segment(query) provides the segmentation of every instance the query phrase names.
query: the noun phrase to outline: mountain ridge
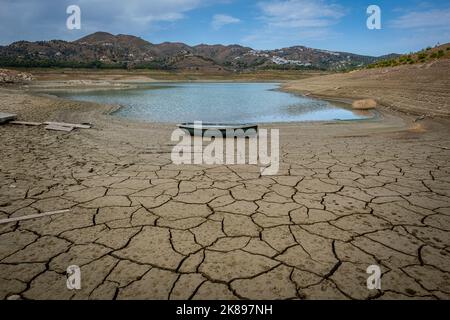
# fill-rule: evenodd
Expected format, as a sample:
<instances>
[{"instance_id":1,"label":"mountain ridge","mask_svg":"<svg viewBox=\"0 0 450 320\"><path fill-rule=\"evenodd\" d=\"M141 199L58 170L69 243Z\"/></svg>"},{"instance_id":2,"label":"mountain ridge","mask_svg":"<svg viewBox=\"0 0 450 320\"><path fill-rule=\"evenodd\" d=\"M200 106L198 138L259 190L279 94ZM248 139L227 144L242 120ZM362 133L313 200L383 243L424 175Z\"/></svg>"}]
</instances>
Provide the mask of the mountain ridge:
<instances>
[{"instance_id":1,"label":"mountain ridge","mask_svg":"<svg viewBox=\"0 0 450 320\"><path fill-rule=\"evenodd\" d=\"M18 41L6 46L0 46L0 66L9 67L70 67L137 68L202 71L211 70L230 72L237 72L262 69L314 69L336 71L352 69L365 66L385 58L354 54L350 53L309 48L301 45L272 50L257 50L236 44L228 45L216 44L212 45L202 44L192 46L179 42L166 42L155 44L136 36L122 34L114 35L110 33L100 31L88 35L74 41L55 40L30 42L26 41Z\"/></svg>"}]
</instances>

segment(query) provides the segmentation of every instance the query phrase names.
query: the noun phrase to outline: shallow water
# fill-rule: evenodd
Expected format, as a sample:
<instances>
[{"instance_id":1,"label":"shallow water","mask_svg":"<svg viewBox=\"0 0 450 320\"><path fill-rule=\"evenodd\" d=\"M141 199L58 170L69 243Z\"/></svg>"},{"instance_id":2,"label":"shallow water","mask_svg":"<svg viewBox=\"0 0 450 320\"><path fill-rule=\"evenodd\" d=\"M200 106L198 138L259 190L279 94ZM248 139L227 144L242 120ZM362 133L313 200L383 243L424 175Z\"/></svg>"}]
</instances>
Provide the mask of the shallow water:
<instances>
[{"instance_id":1,"label":"shallow water","mask_svg":"<svg viewBox=\"0 0 450 320\"><path fill-rule=\"evenodd\" d=\"M158 83L154 84L145 84L142 88L129 90L85 91L75 91L57 92L56 95L76 100L97 102L111 104L118 104L124 106L115 115L127 118L143 120L151 122L184 122L193 121L237 123L258 123L310 121L349 120L365 119L367 116L338 106L330 102L278 91L279 84L273 83L181 83L169 84Z\"/></svg>"}]
</instances>

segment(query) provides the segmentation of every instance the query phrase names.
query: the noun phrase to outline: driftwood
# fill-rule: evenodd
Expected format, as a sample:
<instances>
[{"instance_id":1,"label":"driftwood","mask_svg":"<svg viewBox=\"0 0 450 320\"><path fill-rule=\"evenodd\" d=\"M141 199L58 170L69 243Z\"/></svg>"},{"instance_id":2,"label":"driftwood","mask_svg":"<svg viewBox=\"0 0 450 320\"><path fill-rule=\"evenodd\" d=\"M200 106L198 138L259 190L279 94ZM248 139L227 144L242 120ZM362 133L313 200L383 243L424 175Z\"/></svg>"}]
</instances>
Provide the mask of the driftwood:
<instances>
[{"instance_id":1,"label":"driftwood","mask_svg":"<svg viewBox=\"0 0 450 320\"><path fill-rule=\"evenodd\" d=\"M38 126L42 125L42 123L36 122L17 121L13 121L9 122L10 124L21 125L34 126Z\"/></svg>"},{"instance_id":2,"label":"driftwood","mask_svg":"<svg viewBox=\"0 0 450 320\"><path fill-rule=\"evenodd\" d=\"M10 124L21 125L35 126L46 125L44 129L51 130L69 132L73 131L75 128L80 129L90 129L92 125L86 124L77 124L58 122L54 122L48 121L43 123L37 122L15 121L17 115L13 114L3 113L0 112L0 123L9 122Z\"/></svg>"},{"instance_id":3,"label":"driftwood","mask_svg":"<svg viewBox=\"0 0 450 320\"><path fill-rule=\"evenodd\" d=\"M55 124L49 124L44 128L48 130L62 131L67 132L71 132L74 128L75 127L67 126L63 126Z\"/></svg>"},{"instance_id":4,"label":"driftwood","mask_svg":"<svg viewBox=\"0 0 450 320\"><path fill-rule=\"evenodd\" d=\"M63 209L65 210L61 210L43 213L35 214L24 216L16 217L12 218L2 219L0 220L0 224L4 224L7 223L20 221L38 218L49 216L57 214L65 213L70 212L70 209Z\"/></svg>"},{"instance_id":5,"label":"driftwood","mask_svg":"<svg viewBox=\"0 0 450 320\"><path fill-rule=\"evenodd\" d=\"M90 129L91 127L90 125L76 124L69 123L55 122L43 122L48 125L53 125L69 127L83 129Z\"/></svg>"}]
</instances>

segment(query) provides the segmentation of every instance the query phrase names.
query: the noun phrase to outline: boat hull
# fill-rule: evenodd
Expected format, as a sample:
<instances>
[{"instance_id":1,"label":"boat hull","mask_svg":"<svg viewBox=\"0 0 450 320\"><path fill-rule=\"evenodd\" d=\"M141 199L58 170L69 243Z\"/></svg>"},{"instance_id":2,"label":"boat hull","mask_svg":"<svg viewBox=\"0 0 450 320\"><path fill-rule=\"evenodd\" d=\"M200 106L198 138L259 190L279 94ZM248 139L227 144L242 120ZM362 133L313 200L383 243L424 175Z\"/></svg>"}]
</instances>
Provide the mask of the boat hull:
<instances>
[{"instance_id":1,"label":"boat hull","mask_svg":"<svg viewBox=\"0 0 450 320\"><path fill-rule=\"evenodd\" d=\"M201 126L193 123L182 123L177 126L188 133L192 136L216 136L219 131L222 135L222 137L249 137L257 134L258 126L254 124L232 124L210 123L202 123Z\"/></svg>"}]
</instances>

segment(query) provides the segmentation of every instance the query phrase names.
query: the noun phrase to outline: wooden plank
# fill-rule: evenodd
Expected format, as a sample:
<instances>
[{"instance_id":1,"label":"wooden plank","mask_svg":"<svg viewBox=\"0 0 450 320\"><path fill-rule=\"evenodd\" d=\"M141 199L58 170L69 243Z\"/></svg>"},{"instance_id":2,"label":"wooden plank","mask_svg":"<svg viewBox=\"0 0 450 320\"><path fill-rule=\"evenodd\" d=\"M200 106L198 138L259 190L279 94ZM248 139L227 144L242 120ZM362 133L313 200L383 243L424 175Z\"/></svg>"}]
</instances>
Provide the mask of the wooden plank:
<instances>
[{"instance_id":1,"label":"wooden plank","mask_svg":"<svg viewBox=\"0 0 450 320\"><path fill-rule=\"evenodd\" d=\"M90 125L74 124L70 123L54 122L43 122L46 124L51 125L64 126L76 128L83 129L90 129L91 127Z\"/></svg>"},{"instance_id":2,"label":"wooden plank","mask_svg":"<svg viewBox=\"0 0 450 320\"><path fill-rule=\"evenodd\" d=\"M10 124L21 125L35 126L39 126L43 124L42 123L36 122L17 121L13 121L9 122Z\"/></svg>"},{"instance_id":3,"label":"wooden plank","mask_svg":"<svg viewBox=\"0 0 450 320\"><path fill-rule=\"evenodd\" d=\"M16 119L17 115L15 114L6 113L0 112L0 124L3 123L14 120Z\"/></svg>"},{"instance_id":4,"label":"wooden plank","mask_svg":"<svg viewBox=\"0 0 450 320\"><path fill-rule=\"evenodd\" d=\"M2 219L0 220L0 224L3 224L7 223L20 221L38 218L49 216L62 213L70 212L69 208L64 210L60 210L56 211L30 215L12 218Z\"/></svg>"},{"instance_id":5,"label":"wooden plank","mask_svg":"<svg viewBox=\"0 0 450 320\"><path fill-rule=\"evenodd\" d=\"M75 127L63 126L52 124L50 124L46 126L45 129L49 130L62 131L67 132L71 132L74 128Z\"/></svg>"}]
</instances>

